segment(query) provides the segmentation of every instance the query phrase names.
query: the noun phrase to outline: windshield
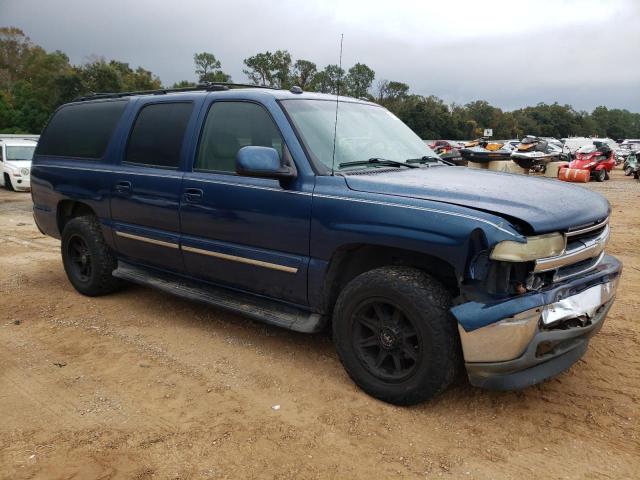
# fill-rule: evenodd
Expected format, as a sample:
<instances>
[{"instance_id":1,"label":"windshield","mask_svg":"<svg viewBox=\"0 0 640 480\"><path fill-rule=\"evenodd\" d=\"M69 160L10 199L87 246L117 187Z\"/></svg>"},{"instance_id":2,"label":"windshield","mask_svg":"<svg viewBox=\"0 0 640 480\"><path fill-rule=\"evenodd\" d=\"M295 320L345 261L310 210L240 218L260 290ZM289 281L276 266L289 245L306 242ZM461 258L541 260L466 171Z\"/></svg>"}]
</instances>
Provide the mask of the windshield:
<instances>
[{"instance_id":1,"label":"windshield","mask_svg":"<svg viewBox=\"0 0 640 480\"><path fill-rule=\"evenodd\" d=\"M430 148L410 129L392 113L379 106L348 102L339 102L335 146L335 162L333 162L334 131L336 119L336 102L323 100L284 100L282 103L312 156L330 171L335 164L335 170L354 168L343 164L350 162L366 161L372 158L377 158L402 162L411 159L426 157L439 158L435 152ZM357 168L375 167L375 164L357 166Z\"/></svg>"},{"instance_id":2,"label":"windshield","mask_svg":"<svg viewBox=\"0 0 640 480\"><path fill-rule=\"evenodd\" d=\"M591 153L595 151L596 149L597 148L593 145L587 145L580 147L577 151L577 153Z\"/></svg>"},{"instance_id":3,"label":"windshield","mask_svg":"<svg viewBox=\"0 0 640 480\"><path fill-rule=\"evenodd\" d=\"M28 161L32 160L33 155L35 150L35 146L6 146L6 154L7 160L12 161L19 161L23 160Z\"/></svg>"}]
</instances>

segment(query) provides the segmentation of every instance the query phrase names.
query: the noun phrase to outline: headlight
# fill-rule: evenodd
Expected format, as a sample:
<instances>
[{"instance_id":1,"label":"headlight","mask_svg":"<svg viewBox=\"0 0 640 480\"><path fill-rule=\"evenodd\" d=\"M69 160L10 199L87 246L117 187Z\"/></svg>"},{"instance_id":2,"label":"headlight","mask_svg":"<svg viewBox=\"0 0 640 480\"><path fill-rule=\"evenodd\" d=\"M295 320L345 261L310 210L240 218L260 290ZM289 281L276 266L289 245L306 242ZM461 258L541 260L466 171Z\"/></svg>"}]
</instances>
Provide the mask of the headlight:
<instances>
[{"instance_id":1,"label":"headlight","mask_svg":"<svg viewBox=\"0 0 640 480\"><path fill-rule=\"evenodd\" d=\"M29 176L29 174L30 172L28 168L22 168L20 171L20 173L24 176Z\"/></svg>"},{"instance_id":2,"label":"headlight","mask_svg":"<svg viewBox=\"0 0 640 480\"><path fill-rule=\"evenodd\" d=\"M537 259L556 256L562 254L566 247L566 241L564 235L556 233L537 236L527 237L526 243L520 243L513 241L504 241L497 244L493 249L490 256L491 259L512 262L519 262L532 261Z\"/></svg>"}]
</instances>

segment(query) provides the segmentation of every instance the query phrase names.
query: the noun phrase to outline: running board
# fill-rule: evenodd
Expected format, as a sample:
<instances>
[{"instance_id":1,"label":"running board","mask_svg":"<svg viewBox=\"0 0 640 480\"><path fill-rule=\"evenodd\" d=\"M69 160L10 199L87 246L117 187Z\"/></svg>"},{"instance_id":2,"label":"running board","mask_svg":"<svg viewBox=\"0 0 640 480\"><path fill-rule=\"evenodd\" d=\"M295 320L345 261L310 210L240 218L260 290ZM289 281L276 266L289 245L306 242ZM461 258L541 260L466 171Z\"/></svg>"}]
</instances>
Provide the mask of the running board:
<instances>
[{"instance_id":1,"label":"running board","mask_svg":"<svg viewBox=\"0 0 640 480\"><path fill-rule=\"evenodd\" d=\"M310 333L322 330L326 323L326 318L318 313L313 313L271 300L218 287L207 284L202 284L173 275L135 266L119 261L117 269L113 271L113 276L134 283L146 286L150 286L177 296L201 302L252 318L264 323L299 332Z\"/></svg>"}]
</instances>

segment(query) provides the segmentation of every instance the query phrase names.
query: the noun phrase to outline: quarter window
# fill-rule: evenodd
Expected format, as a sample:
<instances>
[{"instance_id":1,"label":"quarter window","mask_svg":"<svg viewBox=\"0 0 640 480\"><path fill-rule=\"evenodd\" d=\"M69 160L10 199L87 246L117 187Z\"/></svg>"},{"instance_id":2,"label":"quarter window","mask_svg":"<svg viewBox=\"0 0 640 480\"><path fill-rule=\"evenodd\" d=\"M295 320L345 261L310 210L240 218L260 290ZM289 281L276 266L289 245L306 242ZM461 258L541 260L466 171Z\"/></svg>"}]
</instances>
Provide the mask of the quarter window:
<instances>
[{"instance_id":1,"label":"quarter window","mask_svg":"<svg viewBox=\"0 0 640 480\"><path fill-rule=\"evenodd\" d=\"M112 134L127 104L126 100L122 101L81 102L64 106L57 111L51 119L39 141L36 154L40 155L57 156L76 158L98 159L103 156Z\"/></svg>"},{"instance_id":2,"label":"quarter window","mask_svg":"<svg viewBox=\"0 0 640 480\"><path fill-rule=\"evenodd\" d=\"M277 127L265 108L257 104L246 102L216 102L211 107L207 116L201 137L195 164L195 170L226 172L235 172L235 163L236 155L239 149L246 146L264 146L276 149L282 158L283 142Z\"/></svg>"},{"instance_id":3,"label":"quarter window","mask_svg":"<svg viewBox=\"0 0 640 480\"><path fill-rule=\"evenodd\" d=\"M149 105L142 108L133 127L125 155L125 162L167 168L177 168L180 162L180 153L187 124L191 115L193 103L163 103Z\"/></svg>"}]
</instances>

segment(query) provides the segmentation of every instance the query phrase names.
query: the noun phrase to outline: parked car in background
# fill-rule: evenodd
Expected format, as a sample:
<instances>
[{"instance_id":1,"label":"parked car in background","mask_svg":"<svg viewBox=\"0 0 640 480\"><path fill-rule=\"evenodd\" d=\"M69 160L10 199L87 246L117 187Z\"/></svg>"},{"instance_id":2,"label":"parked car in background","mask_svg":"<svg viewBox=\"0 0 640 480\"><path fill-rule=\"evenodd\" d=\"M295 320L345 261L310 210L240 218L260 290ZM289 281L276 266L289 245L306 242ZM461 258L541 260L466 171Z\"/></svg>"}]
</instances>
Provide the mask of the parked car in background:
<instances>
[{"instance_id":1,"label":"parked car in background","mask_svg":"<svg viewBox=\"0 0 640 480\"><path fill-rule=\"evenodd\" d=\"M521 389L561 373L582 357L613 304L622 264L604 251L609 237L610 203L595 191L542 179L446 165L401 120L379 105L355 99L334 96L307 92L209 85L198 89L90 96L60 107L43 131L34 160L32 182L35 223L43 233L61 239L62 262L70 283L82 294L93 296L111 293L124 279L244 314L275 326L310 333L331 326L337 353L350 377L366 392L384 401L406 405L429 399L448 387L463 364L472 385L495 389Z\"/></svg>"},{"instance_id":2,"label":"parked car in background","mask_svg":"<svg viewBox=\"0 0 640 480\"><path fill-rule=\"evenodd\" d=\"M624 139L620 144L621 147L626 147L628 148L635 147L636 152L639 147L640 149L640 139Z\"/></svg>"},{"instance_id":3,"label":"parked car in background","mask_svg":"<svg viewBox=\"0 0 640 480\"><path fill-rule=\"evenodd\" d=\"M0 134L0 185L11 191L30 191L30 172L32 159L37 143L39 136L34 135Z\"/></svg>"},{"instance_id":4,"label":"parked car in background","mask_svg":"<svg viewBox=\"0 0 640 480\"><path fill-rule=\"evenodd\" d=\"M626 158L623 167L625 176L629 176L633 175L636 178L638 178L639 169L638 162L638 157L640 154L640 152L630 151L629 155Z\"/></svg>"}]
</instances>

